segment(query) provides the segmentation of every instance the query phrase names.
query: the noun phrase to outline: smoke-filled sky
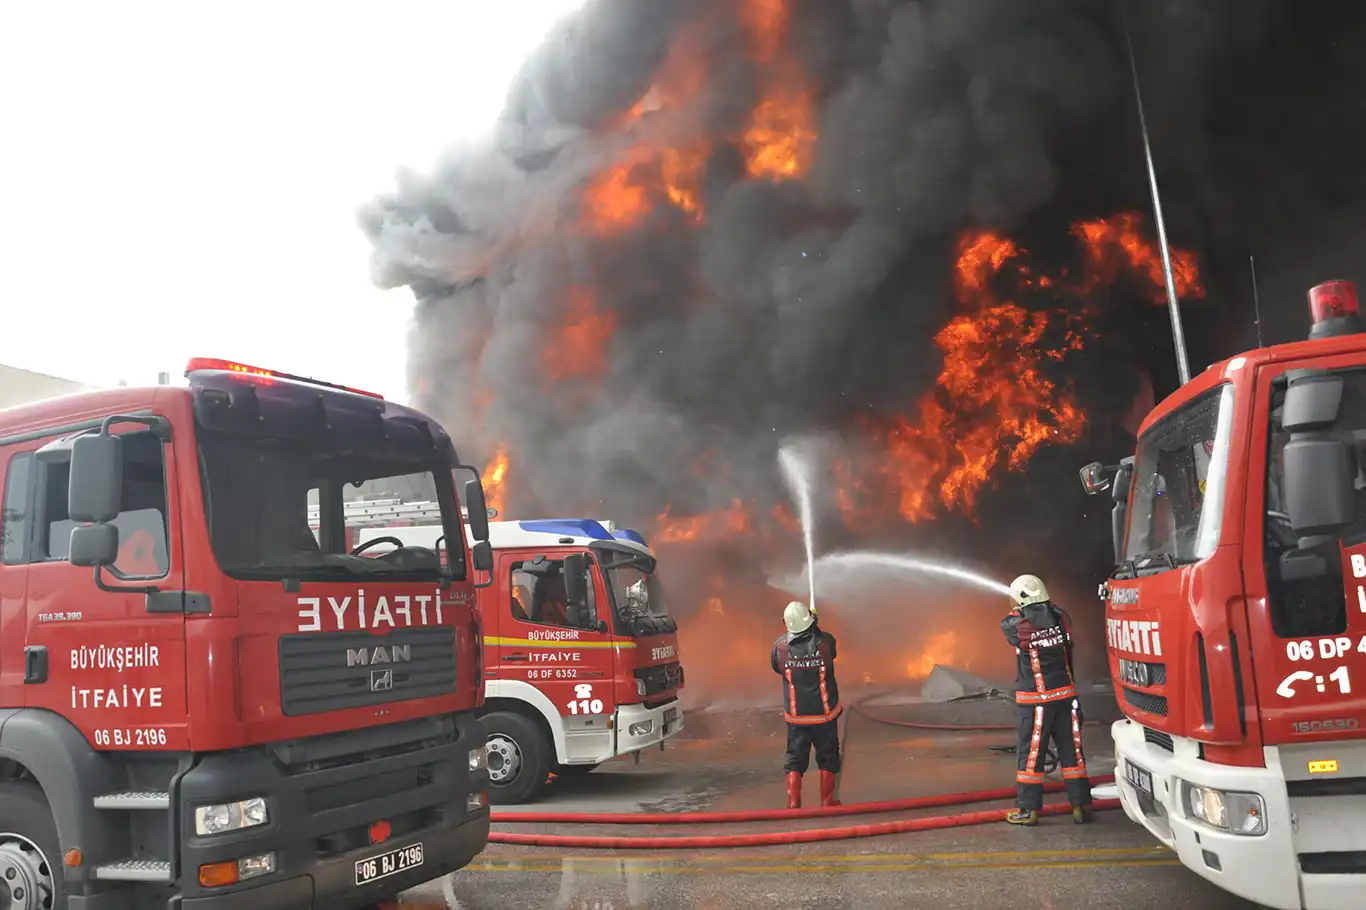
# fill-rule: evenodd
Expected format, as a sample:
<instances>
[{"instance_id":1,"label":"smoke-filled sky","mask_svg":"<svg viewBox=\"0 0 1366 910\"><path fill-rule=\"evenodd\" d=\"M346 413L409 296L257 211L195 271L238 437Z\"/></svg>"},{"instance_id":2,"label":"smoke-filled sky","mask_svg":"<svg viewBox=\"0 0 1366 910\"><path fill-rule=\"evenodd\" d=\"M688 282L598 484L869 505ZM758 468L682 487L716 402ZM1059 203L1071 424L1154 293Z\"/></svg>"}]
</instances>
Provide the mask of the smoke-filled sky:
<instances>
[{"instance_id":1,"label":"smoke-filled sky","mask_svg":"<svg viewBox=\"0 0 1366 910\"><path fill-rule=\"evenodd\" d=\"M1078 580L1103 574L1109 524L1076 484L1076 467L1132 446L1130 412L1171 391L1176 377L1160 283L1125 243L1152 244L1151 209L1117 1L1083 0L590 0L534 53L514 82L495 137L460 148L431 173L402 175L398 192L375 199L360 212L379 286L411 288L419 302L407 369L416 404L436 414L480 464L506 453L508 507L514 514L587 512L647 523L651 517L739 509L750 522L784 499L774 456L782 438L815 432L825 440L823 513L846 516L839 534L865 543L890 527L930 529L936 543L1008 573L1026 559ZM1362 208L1358 137L1365 51L1360 5L1264 0L1145 0L1128 4L1171 242L1199 265L1184 307L1193 371L1255 343L1247 256L1256 255L1267 343L1305 333L1304 290L1324 277L1355 277ZM963 251L987 230L986 271L965 284Z\"/></svg>"}]
</instances>

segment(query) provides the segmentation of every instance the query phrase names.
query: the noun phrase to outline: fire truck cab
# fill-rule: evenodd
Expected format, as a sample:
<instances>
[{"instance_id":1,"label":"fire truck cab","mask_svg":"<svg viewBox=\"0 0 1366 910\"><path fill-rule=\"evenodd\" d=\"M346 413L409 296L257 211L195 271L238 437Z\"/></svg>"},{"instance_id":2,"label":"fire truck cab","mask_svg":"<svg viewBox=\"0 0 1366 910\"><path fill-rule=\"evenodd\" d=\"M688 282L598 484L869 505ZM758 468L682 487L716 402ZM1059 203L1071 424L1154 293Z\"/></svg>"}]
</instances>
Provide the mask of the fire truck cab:
<instances>
[{"instance_id":1,"label":"fire truck cab","mask_svg":"<svg viewBox=\"0 0 1366 910\"><path fill-rule=\"evenodd\" d=\"M195 360L187 367L188 387L123 388L84 393L0 411L0 630L0 906L9 910L182 908L359 907L462 867L485 847L489 830L485 735L477 715L481 678L473 574L491 561L487 544L467 546L454 477L456 453L442 426L415 411L355 390L225 361ZM454 545L443 560L433 548L407 547L379 561L360 558L342 542L344 489L423 489ZM466 485L465 500L482 510L478 480ZM310 534L306 517L311 502L320 517L320 534ZM486 539L486 523L475 522L472 536Z\"/></svg>"},{"instance_id":2,"label":"fire truck cab","mask_svg":"<svg viewBox=\"0 0 1366 910\"><path fill-rule=\"evenodd\" d=\"M489 522L494 561L492 583L479 591L478 600L483 631L486 685L483 722L487 733L491 803L510 804L534 800L552 772L559 776L585 774L609 759L659 746L682 731L684 722L678 695L684 683L674 620L670 616L653 554L640 533L587 518ZM439 533L431 527L361 529L358 542L387 536L411 544Z\"/></svg>"},{"instance_id":3,"label":"fire truck cab","mask_svg":"<svg viewBox=\"0 0 1366 910\"><path fill-rule=\"evenodd\" d=\"M1313 323L1309 340L1252 351L1214 365L1159 404L1140 427L1135 455L1110 468L1094 462L1080 472L1087 493L1111 492L1116 566L1099 592L1105 600L1110 671L1124 718L1112 726L1120 795L1125 813L1177 853L1184 865L1231 893L1278 910L1348 910L1361 907L1366 889L1366 495L1366 331L1352 284L1333 280L1308 292Z\"/></svg>"}]
</instances>

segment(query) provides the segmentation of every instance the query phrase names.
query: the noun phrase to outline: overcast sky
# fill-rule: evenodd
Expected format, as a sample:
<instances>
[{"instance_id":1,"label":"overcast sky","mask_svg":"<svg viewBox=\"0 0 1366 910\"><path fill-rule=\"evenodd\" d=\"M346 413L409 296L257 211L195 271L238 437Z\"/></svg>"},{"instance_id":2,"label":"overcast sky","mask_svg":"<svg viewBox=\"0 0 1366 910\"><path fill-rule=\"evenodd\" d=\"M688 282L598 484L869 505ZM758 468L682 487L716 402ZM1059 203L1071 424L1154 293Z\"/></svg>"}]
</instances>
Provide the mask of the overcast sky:
<instances>
[{"instance_id":1,"label":"overcast sky","mask_svg":"<svg viewBox=\"0 0 1366 910\"><path fill-rule=\"evenodd\" d=\"M427 168L444 144L487 129L520 62L552 23L583 0L391 0L387 3L239 2L52 2L0 4L0 363L98 384L154 382L160 370L178 376L191 356L221 357L342 382L404 400L404 342L413 302L407 290L380 292L368 282L368 244L355 224L356 207L388 187L398 164Z\"/></svg>"}]
</instances>

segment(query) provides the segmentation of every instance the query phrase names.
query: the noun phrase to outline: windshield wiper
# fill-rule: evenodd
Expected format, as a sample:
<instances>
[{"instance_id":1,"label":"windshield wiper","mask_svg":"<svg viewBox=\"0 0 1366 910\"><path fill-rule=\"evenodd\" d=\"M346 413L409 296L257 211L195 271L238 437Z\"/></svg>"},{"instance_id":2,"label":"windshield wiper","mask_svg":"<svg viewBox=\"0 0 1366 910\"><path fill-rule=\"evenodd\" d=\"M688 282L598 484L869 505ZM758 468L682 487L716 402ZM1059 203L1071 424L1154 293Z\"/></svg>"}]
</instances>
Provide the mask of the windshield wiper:
<instances>
[{"instance_id":1,"label":"windshield wiper","mask_svg":"<svg viewBox=\"0 0 1366 910\"><path fill-rule=\"evenodd\" d=\"M1124 580L1132 579L1137 577L1137 571L1135 565L1134 560L1125 560L1116 565L1109 576L1111 579Z\"/></svg>"},{"instance_id":2,"label":"windshield wiper","mask_svg":"<svg viewBox=\"0 0 1366 910\"><path fill-rule=\"evenodd\" d=\"M1155 562L1164 562L1167 568L1178 568L1178 560L1168 551L1154 551L1149 553L1142 554L1136 557L1131 561L1138 570L1152 567Z\"/></svg>"}]
</instances>

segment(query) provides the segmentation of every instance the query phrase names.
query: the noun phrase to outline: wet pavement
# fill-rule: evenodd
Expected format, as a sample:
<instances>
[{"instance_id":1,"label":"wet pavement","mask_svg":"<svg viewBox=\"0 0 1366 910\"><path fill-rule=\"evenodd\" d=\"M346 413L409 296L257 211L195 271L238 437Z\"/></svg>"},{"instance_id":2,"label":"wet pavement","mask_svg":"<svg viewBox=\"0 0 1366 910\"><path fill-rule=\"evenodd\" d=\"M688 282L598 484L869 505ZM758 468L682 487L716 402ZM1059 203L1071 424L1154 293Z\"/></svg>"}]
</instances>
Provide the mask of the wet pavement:
<instances>
[{"instance_id":1,"label":"wet pavement","mask_svg":"<svg viewBox=\"0 0 1366 910\"><path fill-rule=\"evenodd\" d=\"M1100 812L1094 825L1076 827L1068 817L1043 819L1038 829L1016 829L999 822L988 825L796 845L694 851L596 850L491 845L468 869L405 894L404 910L551 908L558 910L625 910L629 908L874 908L904 906L950 909L1122 907L1126 910L1252 910L1252 905L1221 892L1187 870L1120 811ZM689 728L663 752L648 752L637 767L630 759L617 760L578 780L553 781L539 804L499 811L612 812L728 811L785 806L781 765L785 730L773 710L689 715ZM847 803L1012 786L1015 756L992 748L1012 744L1010 732L940 733L891 727L855 714L848 725L841 799ZM727 834L848 826L1009 806L1003 802L912 812L725 825L617 826L497 824L496 831L651 837ZM880 717L933 722L1012 723L1013 704L917 706L890 700L864 708ZM1087 729L1088 764L1094 776L1111 772L1114 764L1107 724ZM818 805L818 777L813 766L805 778L804 805ZM1089 716L1103 721L1113 717L1113 700L1102 694Z\"/></svg>"}]
</instances>

